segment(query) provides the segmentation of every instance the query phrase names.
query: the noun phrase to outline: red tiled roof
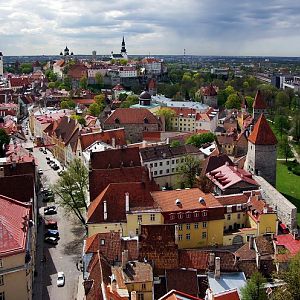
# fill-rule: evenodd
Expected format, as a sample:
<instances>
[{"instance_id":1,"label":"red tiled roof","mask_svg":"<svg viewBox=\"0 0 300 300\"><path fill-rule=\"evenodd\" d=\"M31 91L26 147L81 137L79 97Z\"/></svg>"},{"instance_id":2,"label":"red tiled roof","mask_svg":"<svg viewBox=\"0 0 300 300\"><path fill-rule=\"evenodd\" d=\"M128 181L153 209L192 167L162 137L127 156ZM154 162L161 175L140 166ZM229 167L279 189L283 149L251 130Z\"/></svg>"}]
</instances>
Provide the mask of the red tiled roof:
<instances>
[{"instance_id":1,"label":"red tiled roof","mask_svg":"<svg viewBox=\"0 0 300 300\"><path fill-rule=\"evenodd\" d=\"M220 207L221 205L219 201L211 194L206 194L202 192L199 188L194 188L190 189L177 190L165 191L160 191L152 192L151 194L154 200L157 204L162 210L164 212L183 211L187 210L200 209L204 209L216 207ZM199 198L205 198L205 203L200 203ZM181 205L176 205L176 199L180 199Z\"/></svg>"},{"instance_id":2,"label":"red tiled roof","mask_svg":"<svg viewBox=\"0 0 300 300\"><path fill-rule=\"evenodd\" d=\"M159 122L157 118L147 109L141 108L117 108L104 122L105 126L107 124L116 124L116 120L119 120L118 124L121 126L123 124L158 124ZM147 123L145 123L145 119L147 119Z\"/></svg>"},{"instance_id":3,"label":"red tiled roof","mask_svg":"<svg viewBox=\"0 0 300 300\"><path fill-rule=\"evenodd\" d=\"M253 108L256 109L266 109L267 107L267 105L264 100L262 94L260 90L258 90L255 97L253 104Z\"/></svg>"},{"instance_id":4,"label":"red tiled roof","mask_svg":"<svg viewBox=\"0 0 300 300\"><path fill-rule=\"evenodd\" d=\"M276 145L278 142L264 115L262 114L261 114L252 131L248 138L248 140L252 143L256 145Z\"/></svg>"},{"instance_id":5,"label":"red tiled roof","mask_svg":"<svg viewBox=\"0 0 300 300\"><path fill-rule=\"evenodd\" d=\"M29 85L29 81L28 77L13 77L9 79L11 87L22 87L28 85Z\"/></svg>"},{"instance_id":6,"label":"red tiled roof","mask_svg":"<svg viewBox=\"0 0 300 300\"><path fill-rule=\"evenodd\" d=\"M293 235L289 234L282 234L284 235L280 235L276 236L276 240L275 241L276 245L280 245L284 246L288 251L289 249L290 254L293 256L300 252L300 240L298 240L294 239Z\"/></svg>"},{"instance_id":7,"label":"red tiled roof","mask_svg":"<svg viewBox=\"0 0 300 300\"><path fill-rule=\"evenodd\" d=\"M88 208L88 223L116 222L126 221L126 216L125 193L129 193L129 205L130 209L144 207L153 207L154 203L152 198L149 192L149 186L146 185L140 182L128 182L124 183L112 183L108 185L98 197L92 202ZM104 219L104 200L107 204L107 220Z\"/></svg>"},{"instance_id":8,"label":"red tiled roof","mask_svg":"<svg viewBox=\"0 0 300 300\"><path fill-rule=\"evenodd\" d=\"M118 91L123 91L124 89L124 87L122 85L118 84L114 87L113 88L114 92L115 90Z\"/></svg>"},{"instance_id":9,"label":"red tiled roof","mask_svg":"<svg viewBox=\"0 0 300 300\"><path fill-rule=\"evenodd\" d=\"M248 201L249 196L243 193L244 194L236 194L228 195L216 196L216 197L221 204L224 205L233 205L247 203Z\"/></svg>"},{"instance_id":10,"label":"red tiled roof","mask_svg":"<svg viewBox=\"0 0 300 300\"><path fill-rule=\"evenodd\" d=\"M0 257L6 256L19 253L25 250L26 237L27 233L28 225L30 218L31 205L27 203L23 203L8 197L1 195L0 198L0 205L1 209L0 216ZM27 218L27 222L25 218Z\"/></svg>"},{"instance_id":11,"label":"red tiled roof","mask_svg":"<svg viewBox=\"0 0 300 300\"><path fill-rule=\"evenodd\" d=\"M76 64L76 65L71 66L68 72L68 76L74 79L80 80L83 76L87 76L87 67L83 65Z\"/></svg>"},{"instance_id":12,"label":"red tiled roof","mask_svg":"<svg viewBox=\"0 0 300 300\"><path fill-rule=\"evenodd\" d=\"M80 137L80 141L82 149L83 150L84 150L97 141L101 141L106 143L108 144L112 144L112 140L115 139L115 145L117 146L121 146L126 145L125 135L125 131L124 128L117 128L119 129L106 130L106 131L91 133L86 134L82 134Z\"/></svg>"},{"instance_id":13,"label":"red tiled roof","mask_svg":"<svg viewBox=\"0 0 300 300\"><path fill-rule=\"evenodd\" d=\"M184 293L180 291L174 290L172 290L160 298L158 299L161 300L183 300L181 299L190 300L203 300L200 298L198 298Z\"/></svg>"},{"instance_id":14,"label":"red tiled roof","mask_svg":"<svg viewBox=\"0 0 300 300\"><path fill-rule=\"evenodd\" d=\"M189 268L196 269L202 271L206 270L208 266L209 253L205 251L185 250L179 250L179 266L182 268Z\"/></svg>"},{"instance_id":15,"label":"red tiled roof","mask_svg":"<svg viewBox=\"0 0 300 300\"><path fill-rule=\"evenodd\" d=\"M211 155L205 159L204 163L202 167L202 171L201 174L204 175L209 172L219 167L224 165L227 161L229 165L233 165L233 163L229 157L225 154L220 154L222 155Z\"/></svg>"},{"instance_id":16,"label":"red tiled roof","mask_svg":"<svg viewBox=\"0 0 300 300\"><path fill-rule=\"evenodd\" d=\"M206 96L216 96L217 94L216 90L212 84L210 84L210 85L204 88L203 89L203 95Z\"/></svg>"}]
</instances>

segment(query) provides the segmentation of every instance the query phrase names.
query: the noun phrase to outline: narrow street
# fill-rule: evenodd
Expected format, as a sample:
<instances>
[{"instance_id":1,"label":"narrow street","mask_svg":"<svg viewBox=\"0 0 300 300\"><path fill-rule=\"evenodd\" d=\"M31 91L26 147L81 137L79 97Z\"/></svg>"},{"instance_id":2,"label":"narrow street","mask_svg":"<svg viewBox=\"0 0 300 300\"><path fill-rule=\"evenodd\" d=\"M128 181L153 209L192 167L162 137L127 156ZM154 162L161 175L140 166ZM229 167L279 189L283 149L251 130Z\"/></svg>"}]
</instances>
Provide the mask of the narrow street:
<instances>
[{"instance_id":1,"label":"narrow street","mask_svg":"<svg viewBox=\"0 0 300 300\"><path fill-rule=\"evenodd\" d=\"M39 196L39 207L40 216L46 220L52 220L57 221L60 238L57 246L44 243L44 225L40 224L38 229L37 250L37 256L36 260L37 264L37 274L33 300L34 299L38 300L45 299L57 300L62 299L75 299L77 291L78 279L81 273L77 268L76 264L80 261L81 257L83 243L84 229L77 219L70 215L66 215L64 209L53 202L43 203ZM40 151L39 148L34 148L33 153L36 159L39 169L43 169L43 175L41 175L41 180L44 186L48 186L55 183L59 177L56 172L46 163L46 156L52 157L52 154L47 149L47 155ZM58 213L54 215L44 216L43 207L54 205L58 206ZM57 273L62 271L65 275L65 285L62 287L57 287Z\"/></svg>"}]
</instances>

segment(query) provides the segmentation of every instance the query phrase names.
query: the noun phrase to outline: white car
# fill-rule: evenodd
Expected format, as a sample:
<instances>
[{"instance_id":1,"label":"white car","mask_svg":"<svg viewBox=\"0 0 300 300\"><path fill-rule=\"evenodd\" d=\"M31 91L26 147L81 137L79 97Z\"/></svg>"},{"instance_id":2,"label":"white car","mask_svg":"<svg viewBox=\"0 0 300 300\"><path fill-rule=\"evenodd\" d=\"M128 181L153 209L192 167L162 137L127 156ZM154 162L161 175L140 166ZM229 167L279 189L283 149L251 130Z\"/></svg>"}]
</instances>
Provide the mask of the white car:
<instances>
[{"instance_id":1,"label":"white car","mask_svg":"<svg viewBox=\"0 0 300 300\"><path fill-rule=\"evenodd\" d=\"M58 272L57 275L57 286L60 287L64 286L65 282L65 276L63 272Z\"/></svg>"},{"instance_id":2,"label":"white car","mask_svg":"<svg viewBox=\"0 0 300 300\"><path fill-rule=\"evenodd\" d=\"M39 169L38 172L39 175L42 175L43 174L43 170L41 169Z\"/></svg>"}]
</instances>

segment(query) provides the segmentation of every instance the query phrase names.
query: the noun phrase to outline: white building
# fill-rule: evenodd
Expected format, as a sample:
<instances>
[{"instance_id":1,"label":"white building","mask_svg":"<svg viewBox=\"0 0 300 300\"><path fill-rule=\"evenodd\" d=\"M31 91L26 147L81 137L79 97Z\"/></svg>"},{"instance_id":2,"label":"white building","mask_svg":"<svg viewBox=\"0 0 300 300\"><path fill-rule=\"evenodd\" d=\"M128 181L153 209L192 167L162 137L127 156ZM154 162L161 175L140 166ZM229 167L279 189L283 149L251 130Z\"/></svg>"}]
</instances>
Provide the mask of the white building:
<instances>
[{"instance_id":1,"label":"white building","mask_svg":"<svg viewBox=\"0 0 300 300\"><path fill-rule=\"evenodd\" d=\"M146 74L157 75L161 74L163 71L163 66L162 68L163 61L155 58L153 57L146 57L141 60L141 64L144 69Z\"/></svg>"},{"instance_id":2,"label":"white building","mask_svg":"<svg viewBox=\"0 0 300 300\"><path fill-rule=\"evenodd\" d=\"M60 60L56 61L53 65L53 71L57 76L58 78L62 78L63 76L63 70L65 65L65 61L63 60Z\"/></svg>"},{"instance_id":3,"label":"white building","mask_svg":"<svg viewBox=\"0 0 300 300\"><path fill-rule=\"evenodd\" d=\"M139 75L138 74L136 67L130 66L124 66L119 68L119 76L122 78L135 78Z\"/></svg>"}]
</instances>

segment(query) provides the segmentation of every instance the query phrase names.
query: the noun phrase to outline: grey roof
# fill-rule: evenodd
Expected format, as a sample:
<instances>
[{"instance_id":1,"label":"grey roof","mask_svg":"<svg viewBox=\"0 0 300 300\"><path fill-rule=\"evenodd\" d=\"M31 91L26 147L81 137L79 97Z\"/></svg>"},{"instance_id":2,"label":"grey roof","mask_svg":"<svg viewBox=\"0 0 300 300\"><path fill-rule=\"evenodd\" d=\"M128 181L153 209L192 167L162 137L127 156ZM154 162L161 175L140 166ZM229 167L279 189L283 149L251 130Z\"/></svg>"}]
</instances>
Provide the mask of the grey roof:
<instances>
[{"instance_id":1,"label":"grey roof","mask_svg":"<svg viewBox=\"0 0 300 300\"><path fill-rule=\"evenodd\" d=\"M212 290L214 294L234 289L238 289L237 290L240 296L241 292L241 288L245 286L247 282L245 275L243 272L223 273L221 273L221 275L219 279L215 279L214 277L214 273L209 271L208 276L209 286Z\"/></svg>"},{"instance_id":2,"label":"grey roof","mask_svg":"<svg viewBox=\"0 0 300 300\"><path fill-rule=\"evenodd\" d=\"M200 150L196 147L192 145L183 145L176 147L170 147L170 145L159 145L161 146L156 146L144 148L140 149L141 156L143 161L146 162L156 160L165 159L169 159L177 156L181 156L189 154L201 154Z\"/></svg>"}]
</instances>

